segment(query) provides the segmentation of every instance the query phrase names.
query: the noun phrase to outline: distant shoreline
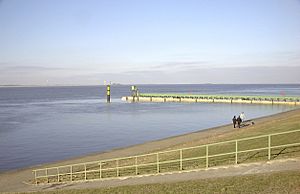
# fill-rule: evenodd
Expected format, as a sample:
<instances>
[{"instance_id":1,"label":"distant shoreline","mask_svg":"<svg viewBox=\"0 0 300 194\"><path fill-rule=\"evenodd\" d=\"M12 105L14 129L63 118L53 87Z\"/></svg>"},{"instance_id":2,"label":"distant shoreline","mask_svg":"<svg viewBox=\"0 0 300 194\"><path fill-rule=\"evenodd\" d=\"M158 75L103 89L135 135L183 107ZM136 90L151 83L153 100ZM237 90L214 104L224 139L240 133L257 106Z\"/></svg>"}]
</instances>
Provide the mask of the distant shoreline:
<instances>
[{"instance_id":1,"label":"distant shoreline","mask_svg":"<svg viewBox=\"0 0 300 194\"><path fill-rule=\"evenodd\" d=\"M122 86L141 85L139 86L148 85L300 85L300 83L258 83L260 84L254 83L246 83L242 84L232 83L183 83L185 84L179 83L163 83L159 84L147 83L140 84L140 83L129 84L131 83L123 84L116 83L118 84L110 84L113 86ZM0 85L0 88L7 88L26 87L72 87L97 86L106 86L102 84L93 84L87 85L83 84L85 85Z\"/></svg>"}]
</instances>

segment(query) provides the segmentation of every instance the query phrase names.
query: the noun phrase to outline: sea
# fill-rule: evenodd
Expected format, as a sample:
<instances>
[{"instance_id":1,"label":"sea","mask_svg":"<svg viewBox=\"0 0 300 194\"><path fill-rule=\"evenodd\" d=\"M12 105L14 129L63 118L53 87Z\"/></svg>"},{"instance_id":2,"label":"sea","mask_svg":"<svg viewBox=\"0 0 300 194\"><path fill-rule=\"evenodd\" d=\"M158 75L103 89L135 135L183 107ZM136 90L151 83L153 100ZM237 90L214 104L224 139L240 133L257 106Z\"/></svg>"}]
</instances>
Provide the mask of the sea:
<instances>
[{"instance_id":1,"label":"sea","mask_svg":"<svg viewBox=\"0 0 300 194\"><path fill-rule=\"evenodd\" d=\"M133 103L121 101L122 96L131 95L130 85L111 85L111 103L106 103L106 86L93 86L13 87L0 87L0 172L18 169L27 167L105 151L113 149L184 134L231 123L232 116L245 112L247 120L295 109L295 106L277 105L236 104L208 103L143 103L139 102ZM194 84L190 85L182 84L173 85L136 85L141 93L175 93L198 94L262 95L287 96L300 96L300 84L288 85L258 85Z\"/></svg>"}]
</instances>

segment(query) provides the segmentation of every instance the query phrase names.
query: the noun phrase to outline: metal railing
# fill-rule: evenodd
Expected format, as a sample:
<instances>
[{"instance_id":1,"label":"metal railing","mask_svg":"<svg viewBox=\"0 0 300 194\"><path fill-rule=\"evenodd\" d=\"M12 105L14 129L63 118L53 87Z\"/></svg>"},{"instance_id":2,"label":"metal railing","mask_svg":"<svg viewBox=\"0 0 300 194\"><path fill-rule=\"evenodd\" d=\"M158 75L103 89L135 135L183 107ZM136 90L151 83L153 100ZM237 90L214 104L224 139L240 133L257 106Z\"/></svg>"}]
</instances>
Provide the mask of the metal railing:
<instances>
[{"instance_id":1,"label":"metal railing","mask_svg":"<svg viewBox=\"0 0 300 194\"><path fill-rule=\"evenodd\" d=\"M162 173L171 172L186 171L198 169L203 169L215 166L223 165L236 164L261 160L265 159L270 160L285 154L289 157L295 155L295 153L300 153L300 129L296 130L257 136L226 141L191 147L153 153L146 154L127 157L81 163L33 170L35 184L46 183L72 182L77 181L87 181L105 179L109 179L121 177L130 177L144 175L152 175Z\"/></svg>"}]
</instances>

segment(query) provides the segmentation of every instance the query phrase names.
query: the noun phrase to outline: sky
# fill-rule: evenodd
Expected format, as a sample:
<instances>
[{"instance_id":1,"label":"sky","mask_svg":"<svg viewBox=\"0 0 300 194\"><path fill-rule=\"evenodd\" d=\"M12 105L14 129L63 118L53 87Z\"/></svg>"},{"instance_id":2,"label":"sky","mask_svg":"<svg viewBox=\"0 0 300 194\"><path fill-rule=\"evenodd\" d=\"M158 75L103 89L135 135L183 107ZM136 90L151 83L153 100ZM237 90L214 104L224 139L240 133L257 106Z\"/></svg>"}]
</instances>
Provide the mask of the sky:
<instances>
[{"instance_id":1,"label":"sky","mask_svg":"<svg viewBox=\"0 0 300 194\"><path fill-rule=\"evenodd\" d=\"M214 83L218 84L239 83L261 84L270 83L300 83L300 0L168 0L80 0L0 0L0 85L101 85L105 80L123 84L191 84Z\"/></svg>"}]
</instances>

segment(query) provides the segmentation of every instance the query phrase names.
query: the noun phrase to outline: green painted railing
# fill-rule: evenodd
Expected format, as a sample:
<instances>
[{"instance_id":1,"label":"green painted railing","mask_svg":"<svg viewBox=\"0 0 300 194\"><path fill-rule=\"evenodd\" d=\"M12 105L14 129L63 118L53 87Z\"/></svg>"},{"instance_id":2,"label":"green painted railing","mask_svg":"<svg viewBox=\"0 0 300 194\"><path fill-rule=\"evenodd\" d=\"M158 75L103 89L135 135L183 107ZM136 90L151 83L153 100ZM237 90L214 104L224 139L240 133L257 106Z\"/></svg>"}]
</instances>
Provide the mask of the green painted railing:
<instances>
[{"instance_id":1,"label":"green painted railing","mask_svg":"<svg viewBox=\"0 0 300 194\"><path fill-rule=\"evenodd\" d=\"M223 165L237 164L249 162L274 159L281 156L294 157L296 153L300 153L300 129L296 130L257 136L232 140L209 144L172 150L146 154L113 159L103 160L59 166L45 168L33 170L34 178L33 182L37 185L43 183L58 183L113 179L121 177L131 177L166 173L182 171L187 171L200 169Z\"/></svg>"}]
</instances>

